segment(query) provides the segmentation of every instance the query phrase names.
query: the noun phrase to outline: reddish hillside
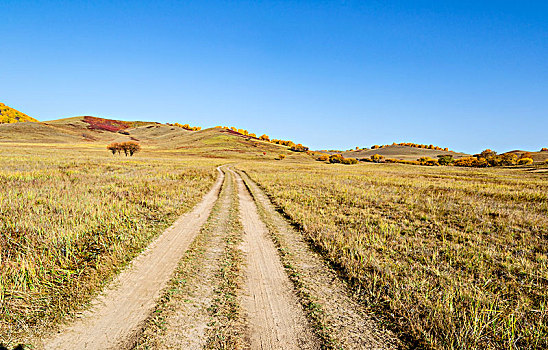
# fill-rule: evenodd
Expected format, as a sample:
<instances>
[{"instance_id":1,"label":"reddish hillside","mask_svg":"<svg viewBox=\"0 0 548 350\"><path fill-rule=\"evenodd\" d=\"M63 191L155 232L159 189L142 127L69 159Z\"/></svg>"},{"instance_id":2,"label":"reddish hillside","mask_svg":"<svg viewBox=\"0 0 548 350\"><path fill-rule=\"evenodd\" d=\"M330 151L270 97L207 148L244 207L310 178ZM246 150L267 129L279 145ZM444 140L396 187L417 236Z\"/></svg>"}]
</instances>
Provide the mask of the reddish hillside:
<instances>
[{"instance_id":1,"label":"reddish hillside","mask_svg":"<svg viewBox=\"0 0 548 350\"><path fill-rule=\"evenodd\" d=\"M84 116L83 121L90 125L87 127L91 130L101 130L113 132L117 132L131 127L131 123L123 121L107 119L89 116Z\"/></svg>"}]
</instances>

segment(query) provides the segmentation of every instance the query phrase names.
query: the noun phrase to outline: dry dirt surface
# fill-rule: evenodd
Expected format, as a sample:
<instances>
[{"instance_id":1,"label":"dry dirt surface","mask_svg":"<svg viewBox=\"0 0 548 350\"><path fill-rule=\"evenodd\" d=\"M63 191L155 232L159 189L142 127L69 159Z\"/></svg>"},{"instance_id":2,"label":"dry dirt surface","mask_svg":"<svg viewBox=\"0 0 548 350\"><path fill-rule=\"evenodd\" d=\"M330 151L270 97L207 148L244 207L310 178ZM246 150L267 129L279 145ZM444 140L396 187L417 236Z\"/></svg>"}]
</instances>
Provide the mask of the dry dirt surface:
<instances>
[{"instance_id":1,"label":"dry dirt surface","mask_svg":"<svg viewBox=\"0 0 548 350\"><path fill-rule=\"evenodd\" d=\"M277 211L263 191L244 173L242 176L249 187L257 203L264 211L264 215L270 224L270 229L285 252L285 258L299 276L299 281L304 287L314 303L321 306L323 311L322 324L336 343L331 347L346 349L401 349L403 345L395 335L377 322L349 293L349 289L333 270L326 265L321 257L310 249L300 233L291 227L288 223Z\"/></svg>"},{"instance_id":2,"label":"dry dirt surface","mask_svg":"<svg viewBox=\"0 0 548 350\"><path fill-rule=\"evenodd\" d=\"M220 268L220 263L226 244L223 239L225 235L229 219L229 211L232 204L233 183L231 173L226 173L222 190L219 199L202 231L196 238L203 252L193 257L188 263L188 270L182 278L184 282L181 287L172 287L179 290L171 296L166 304L161 306L162 310L162 331L159 331L155 325L148 324L143 331L139 346L135 349L183 349L194 350L203 349L207 341L207 332L211 327L211 318L209 310L215 297L214 289L219 283L217 274ZM193 250L192 245L189 251Z\"/></svg>"},{"instance_id":3,"label":"dry dirt surface","mask_svg":"<svg viewBox=\"0 0 548 350\"><path fill-rule=\"evenodd\" d=\"M192 211L178 219L174 224L159 237L121 273L101 295L93 301L90 309L81 314L79 318L56 335L44 341L40 346L46 349L121 349L131 347L141 328L143 323L154 308L163 288L165 287L183 254L207 219L212 208L218 197L219 191L224 178L223 172L219 169L219 177L212 189Z\"/></svg>"},{"instance_id":4,"label":"dry dirt surface","mask_svg":"<svg viewBox=\"0 0 548 350\"><path fill-rule=\"evenodd\" d=\"M220 257L225 248L224 238L229 232L228 211L238 204L243 234L240 248L243 254L242 283L238 292L239 317L245 330L241 345L250 349L315 349L326 348L349 349L393 349L401 346L396 337L379 326L348 293L348 288L322 260L276 211L264 193L247 176L225 168L227 175L219 168L219 177L212 189L192 211L180 218L158 238L92 302L91 307L36 347L45 349L127 349L135 347L140 336L147 332L147 324L181 259L194 241L205 240L204 253L196 264L196 272L181 295L173 299L166 316L165 331L146 348L164 348L199 349L206 346L211 317L208 311L215 297L213 291L218 283L216 273L219 269ZM318 322L307 318L307 312L295 286L284 267L288 262L295 268L303 285L314 300L324 310L323 321L336 340L336 344L326 344L317 330ZM239 196L236 202L231 201L235 190ZM289 253L280 254L279 246ZM210 232L202 238L202 232ZM237 180L234 187L232 177Z\"/></svg>"},{"instance_id":5,"label":"dry dirt surface","mask_svg":"<svg viewBox=\"0 0 548 350\"><path fill-rule=\"evenodd\" d=\"M294 292L291 282L286 274L267 228L260 218L254 201L244 184L240 176L236 174L238 186L241 218L244 231L242 246L244 252L246 264L244 268L245 278L243 294L241 298L241 305L248 322L249 338L250 349L319 349L320 345L313 333L302 308Z\"/></svg>"}]
</instances>

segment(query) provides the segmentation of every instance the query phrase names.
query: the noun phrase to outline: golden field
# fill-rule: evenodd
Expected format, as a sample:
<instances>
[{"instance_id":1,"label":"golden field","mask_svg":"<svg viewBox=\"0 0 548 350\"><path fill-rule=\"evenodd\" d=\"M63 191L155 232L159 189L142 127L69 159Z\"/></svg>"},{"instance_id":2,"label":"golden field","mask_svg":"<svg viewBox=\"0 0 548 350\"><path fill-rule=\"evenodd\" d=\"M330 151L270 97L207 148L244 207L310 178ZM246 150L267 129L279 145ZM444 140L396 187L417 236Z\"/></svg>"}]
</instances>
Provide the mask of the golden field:
<instances>
[{"instance_id":1,"label":"golden field","mask_svg":"<svg viewBox=\"0 0 548 350\"><path fill-rule=\"evenodd\" d=\"M136 157L111 156L103 146L87 145L5 144L0 147L0 295L0 333L4 338L0 342L16 338L22 334L36 332L61 319L63 315L81 306L120 269L178 217L196 204L212 185L217 175L215 167L221 163L217 160L181 158L174 154L144 151Z\"/></svg>"},{"instance_id":2,"label":"golden field","mask_svg":"<svg viewBox=\"0 0 548 350\"><path fill-rule=\"evenodd\" d=\"M275 204L296 224L301 227L307 238L348 281L363 303L403 334L408 334L415 346L440 349L543 349L548 348L548 173L528 172L523 169L467 169L451 167L424 167L393 164L364 164L353 166L334 164L277 162L269 164L247 163L240 166L267 192Z\"/></svg>"}]
</instances>

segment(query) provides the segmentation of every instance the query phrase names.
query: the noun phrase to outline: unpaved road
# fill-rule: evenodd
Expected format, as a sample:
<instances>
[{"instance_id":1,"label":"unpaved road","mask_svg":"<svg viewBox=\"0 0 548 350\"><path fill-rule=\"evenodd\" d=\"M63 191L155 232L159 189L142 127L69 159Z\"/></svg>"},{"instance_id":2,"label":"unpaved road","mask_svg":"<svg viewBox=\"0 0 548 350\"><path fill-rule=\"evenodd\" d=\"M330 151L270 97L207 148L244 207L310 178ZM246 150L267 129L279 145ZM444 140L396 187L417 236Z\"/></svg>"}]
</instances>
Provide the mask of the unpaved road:
<instances>
[{"instance_id":1,"label":"unpaved road","mask_svg":"<svg viewBox=\"0 0 548 350\"><path fill-rule=\"evenodd\" d=\"M124 270L99 298L93 301L91 308L57 334L44 341L38 348L53 349L132 349L141 335L152 334L145 348L181 349L186 348L198 349L207 345L208 330L214 322L210 309L215 297L213 293L218 287L219 280L216 276L226 246L223 240L231 229L227 215L229 209L239 210L240 220L234 215L236 222L240 221L242 261L241 284L237 289L238 310L237 315L242 325L241 348L258 349L318 349L322 348L369 349L386 349L399 347L396 337L386 332L365 314L359 304L350 297L344 285L337 277L307 245L275 211L268 199L245 174L245 183L239 173L225 167L226 176L219 168L219 177L212 189L192 211L179 219ZM325 312L324 318L330 325L330 332L340 339L337 346L327 345L314 330L295 288L282 262L287 263L287 257L281 257L273 240L273 236L297 257L289 261L302 276L301 282ZM157 306L160 297L177 268L179 262L195 239L194 247L202 239L200 260L195 262L181 295L171 299L160 331L149 331L151 314ZM224 180L223 195L218 198ZM253 197L245 184L251 188Z\"/></svg>"},{"instance_id":2,"label":"unpaved road","mask_svg":"<svg viewBox=\"0 0 548 350\"><path fill-rule=\"evenodd\" d=\"M178 219L172 226L152 243L149 248L136 258L129 267L120 274L101 296L92 302L92 307L70 326L62 331L56 336L45 341L43 345L45 349L122 349L131 346L144 321L148 317L163 289L169 280L181 257L207 218L217 198L225 174L219 169L219 176L212 189L192 211Z\"/></svg>"},{"instance_id":3,"label":"unpaved road","mask_svg":"<svg viewBox=\"0 0 548 350\"><path fill-rule=\"evenodd\" d=\"M270 237L266 225L261 221L254 201L238 174L237 179L242 223L244 230L244 237L242 248L246 256L245 283L242 299L242 306L248 318L250 335L250 348L255 349L319 349L319 343L313 334L304 312L294 292L293 287L282 265L275 246Z\"/></svg>"}]
</instances>

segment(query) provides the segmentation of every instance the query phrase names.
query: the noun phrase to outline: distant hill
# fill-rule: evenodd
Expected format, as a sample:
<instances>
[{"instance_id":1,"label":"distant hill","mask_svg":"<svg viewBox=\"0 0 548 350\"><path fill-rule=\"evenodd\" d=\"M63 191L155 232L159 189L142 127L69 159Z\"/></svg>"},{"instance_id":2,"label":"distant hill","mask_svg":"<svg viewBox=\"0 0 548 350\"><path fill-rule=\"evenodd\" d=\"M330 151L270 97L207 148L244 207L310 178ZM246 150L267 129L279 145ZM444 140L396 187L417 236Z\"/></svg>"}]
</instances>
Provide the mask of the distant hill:
<instances>
[{"instance_id":1,"label":"distant hill","mask_svg":"<svg viewBox=\"0 0 548 350\"><path fill-rule=\"evenodd\" d=\"M533 159L534 162L544 162L548 160L548 151L531 152L520 150L513 150L505 153L511 153L516 155L520 157L525 154L529 158Z\"/></svg>"},{"instance_id":2,"label":"distant hill","mask_svg":"<svg viewBox=\"0 0 548 350\"><path fill-rule=\"evenodd\" d=\"M39 121L23 113L4 104L0 102L0 124L8 123L29 122L37 122Z\"/></svg>"},{"instance_id":3,"label":"distant hill","mask_svg":"<svg viewBox=\"0 0 548 350\"><path fill-rule=\"evenodd\" d=\"M264 141L229 130L218 128L214 128L197 131L190 131L181 127L154 122L124 121L86 116L82 116L49 121L45 122L30 123L0 124L0 142L17 143L56 143L75 144L82 143L106 145L113 142L135 141L148 148L189 155L196 155L215 158L274 158L283 153L298 157L302 156L290 151L288 147Z\"/></svg>"},{"instance_id":4,"label":"distant hill","mask_svg":"<svg viewBox=\"0 0 548 350\"><path fill-rule=\"evenodd\" d=\"M376 149L362 149L342 152L343 157L359 158L370 158L373 154L378 154L383 156L387 159L414 160L423 157L428 157L436 159L438 155L452 155L455 159L468 156L468 154L451 151L438 150L432 149L418 148L409 146L395 145L391 145Z\"/></svg>"}]
</instances>

